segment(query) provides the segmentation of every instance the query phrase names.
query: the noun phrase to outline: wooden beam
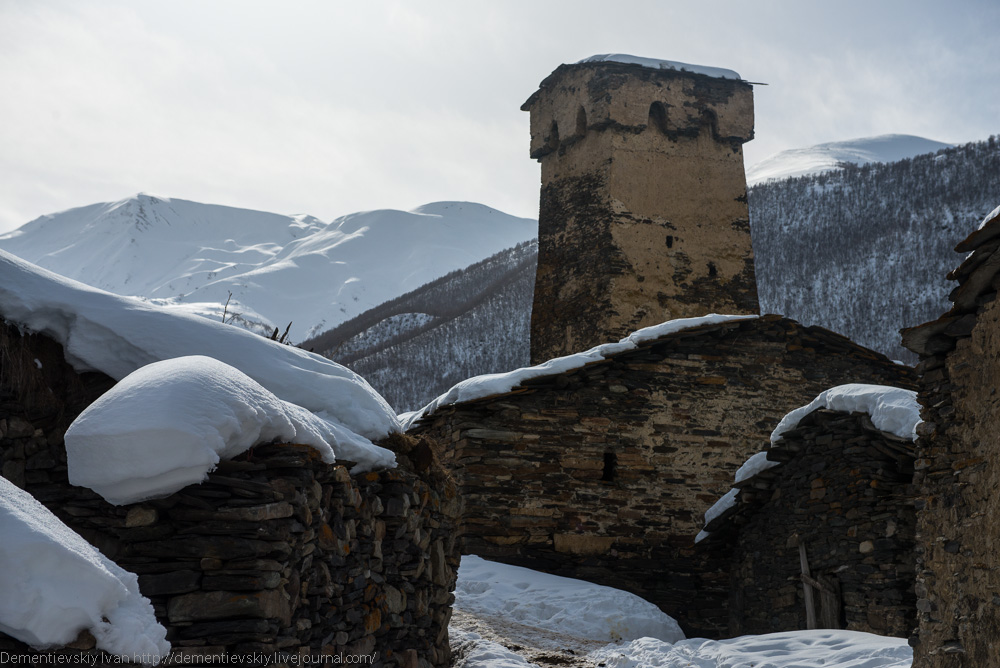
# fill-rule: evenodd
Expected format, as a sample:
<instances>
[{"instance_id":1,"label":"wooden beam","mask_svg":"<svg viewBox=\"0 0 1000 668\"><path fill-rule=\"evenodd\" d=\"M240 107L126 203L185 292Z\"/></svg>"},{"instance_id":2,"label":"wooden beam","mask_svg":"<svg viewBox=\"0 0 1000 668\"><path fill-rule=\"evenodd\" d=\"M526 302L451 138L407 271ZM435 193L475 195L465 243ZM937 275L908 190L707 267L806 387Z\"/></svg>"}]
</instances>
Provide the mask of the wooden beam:
<instances>
[{"instance_id":1,"label":"wooden beam","mask_svg":"<svg viewBox=\"0 0 1000 668\"><path fill-rule=\"evenodd\" d=\"M799 538L798 545L803 587L803 592L806 616L806 624L807 630L813 630L817 628L817 624L813 586L808 582L812 579L806 553L806 548L803 542Z\"/></svg>"}]
</instances>

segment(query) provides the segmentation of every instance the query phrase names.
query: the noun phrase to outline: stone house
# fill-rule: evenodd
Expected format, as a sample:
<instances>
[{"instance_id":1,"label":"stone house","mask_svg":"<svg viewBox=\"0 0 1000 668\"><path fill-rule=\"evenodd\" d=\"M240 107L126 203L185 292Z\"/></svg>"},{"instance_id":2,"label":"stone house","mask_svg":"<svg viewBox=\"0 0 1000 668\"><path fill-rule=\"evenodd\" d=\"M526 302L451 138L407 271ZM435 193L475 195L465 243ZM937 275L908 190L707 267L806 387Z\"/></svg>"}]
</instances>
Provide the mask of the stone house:
<instances>
[{"instance_id":1,"label":"stone house","mask_svg":"<svg viewBox=\"0 0 1000 668\"><path fill-rule=\"evenodd\" d=\"M732 505L706 522L707 537L698 544L707 551L721 551L732 556L729 635L736 636L815 628L840 628L908 638L916 624L915 571L915 513L912 494L914 440L875 425L867 411L855 412L816 407L756 458L766 456L767 463L735 484Z\"/></svg>"},{"instance_id":2,"label":"stone house","mask_svg":"<svg viewBox=\"0 0 1000 668\"><path fill-rule=\"evenodd\" d=\"M635 348L561 372L540 371L503 394L443 403L416 420L409 434L430 437L444 445L441 457L459 484L464 506L461 530L462 552L627 589L655 603L679 621L688 635L723 637L729 628L729 557L696 548L693 541L704 511L729 488L734 472L764 442L783 416L831 385L856 382L914 386L913 371L833 333L774 315L693 326L641 343Z\"/></svg>"},{"instance_id":3,"label":"stone house","mask_svg":"<svg viewBox=\"0 0 1000 668\"><path fill-rule=\"evenodd\" d=\"M557 68L521 108L531 113L531 156L542 163L538 269L531 330L533 368L499 392L470 395L455 390L415 419L410 434L430 436L443 445L442 458L457 480L465 503L460 535L464 552L622 588L649 599L679 620L687 634L718 638L728 631L729 561L694 547L702 513L727 489L733 474L786 414L831 385L856 382L913 387L912 371L829 331L758 312L741 145L753 136L752 87L734 72L624 56L602 56ZM553 358L623 338L641 327L690 317L697 321L618 349L594 348L576 364Z\"/></svg>"},{"instance_id":4,"label":"stone house","mask_svg":"<svg viewBox=\"0 0 1000 668\"><path fill-rule=\"evenodd\" d=\"M187 655L185 663L218 665L222 654L358 655L376 653L374 666L449 666L451 661L447 630L459 557L454 531L460 507L454 487L432 461L429 445L396 434L383 443L397 453L399 468L351 476L348 462L326 465L311 447L292 444L263 444L235 460L222 461L206 483L190 486L168 497L125 506L113 506L90 490L69 484L63 435L76 415L115 383L99 372L78 374L65 361L61 345L43 335L25 334L0 319L0 461L3 476L35 497L62 521L122 567L138 575L140 592L152 601L158 621L166 628L173 653ZM98 664L118 662L94 649L94 639L85 633L61 653L90 653ZM0 651L35 653L13 638L0 634Z\"/></svg>"},{"instance_id":5,"label":"stone house","mask_svg":"<svg viewBox=\"0 0 1000 668\"><path fill-rule=\"evenodd\" d=\"M941 668L1000 665L1000 647L995 640L1000 633L1000 528L997 491L1000 486L998 383L1000 376L1000 301L996 300L1000 274L1000 208L988 215L982 226L957 246L956 251L969 254L947 278L958 282L950 297L953 307L939 319L904 331L902 344L920 355L921 384L919 396L924 422L918 439L915 484L917 510L917 603L919 622L914 651L914 668Z\"/></svg>"}]
</instances>

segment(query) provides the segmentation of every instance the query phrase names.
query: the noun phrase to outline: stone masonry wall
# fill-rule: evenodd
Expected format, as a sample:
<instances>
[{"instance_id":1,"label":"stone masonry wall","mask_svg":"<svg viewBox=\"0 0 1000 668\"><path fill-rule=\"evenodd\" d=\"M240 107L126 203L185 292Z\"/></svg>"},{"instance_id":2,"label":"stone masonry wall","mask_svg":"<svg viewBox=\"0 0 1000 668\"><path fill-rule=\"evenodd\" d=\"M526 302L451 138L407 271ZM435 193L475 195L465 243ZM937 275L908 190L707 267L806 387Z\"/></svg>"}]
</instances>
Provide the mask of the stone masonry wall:
<instances>
[{"instance_id":1,"label":"stone masonry wall","mask_svg":"<svg viewBox=\"0 0 1000 668\"><path fill-rule=\"evenodd\" d=\"M176 653L193 654L217 665L219 654L284 653L314 656L376 654L373 666L450 666L447 630L459 557L455 535L460 507L454 486L434 467L429 445L396 435L384 443L398 452L400 468L352 476L344 465L326 465L310 447L288 444L261 445L234 460L221 462L205 483L186 488L166 498L120 507L112 506L91 491L68 484L62 433L72 415L25 409L32 392L13 392L10 363L26 353L34 360L40 346L49 346L40 336L26 339L7 327L0 404L0 460L4 476L33 495L67 524L124 568L137 573L141 592L150 599ZM31 382L43 387L42 370L54 374L61 360L51 357L28 367L38 375ZM0 634L0 651L28 652L23 644ZM66 652L95 651L86 633ZM18 379L22 391L29 381Z\"/></svg>"},{"instance_id":2,"label":"stone masonry wall","mask_svg":"<svg viewBox=\"0 0 1000 668\"><path fill-rule=\"evenodd\" d=\"M1000 273L1000 218L994 218L955 249L964 253L973 251L950 277L960 282L952 293L953 309L938 320L904 332L903 344L920 355L922 419L916 468L918 565L917 585L919 624L914 650L914 668L950 668L1000 665L1000 545L1000 456L997 436L1000 432L1000 415L997 382L1000 377L1000 303L996 299Z\"/></svg>"},{"instance_id":3,"label":"stone masonry wall","mask_svg":"<svg viewBox=\"0 0 1000 668\"><path fill-rule=\"evenodd\" d=\"M688 634L720 638L728 629L729 558L697 550L693 543L705 510L728 490L736 468L765 441L782 416L832 385L856 381L913 386L911 371L825 330L804 327L777 315L684 331L579 370L533 379L509 394L444 407L410 430L412 434L428 434L444 445L443 459L460 485L465 507L462 526L463 552L626 589L656 603L680 621Z\"/></svg>"},{"instance_id":4,"label":"stone masonry wall","mask_svg":"<svg viewBox=\"0 0 1000 668\"><path fill-rule=\"evenodd\" d=\"M712 532L702 545L729 550L735 545L730 614L730 636L807 629L799 549L799 542L805 545L811 576L826 586L839 603L839 619L822 619L819 591L815 593L816 617L833 627L899 637L910 637L916 623L914 534L915 524L912 490L914 443L876 429L867 414L847 414L823 409L813 412L768 451L770 460L784 462L734 486L741 490L734 509L705 527Z\"/></svg>"},{"instance_id":5,"label":"stone masonry wall","mask_svg":"<svg viewBox=\"0 0 1000 668\"><path fill-rule=\"evenodd\" d=\"M624 337L637 329L671 319L715 313L758 313L741 144L753 135L752 87L743 81L616 63L562 64L521 108L531 112L531 157L541 161L538 264L531 332L531 356L533 364Z\"/></svg>"}]
</instances>

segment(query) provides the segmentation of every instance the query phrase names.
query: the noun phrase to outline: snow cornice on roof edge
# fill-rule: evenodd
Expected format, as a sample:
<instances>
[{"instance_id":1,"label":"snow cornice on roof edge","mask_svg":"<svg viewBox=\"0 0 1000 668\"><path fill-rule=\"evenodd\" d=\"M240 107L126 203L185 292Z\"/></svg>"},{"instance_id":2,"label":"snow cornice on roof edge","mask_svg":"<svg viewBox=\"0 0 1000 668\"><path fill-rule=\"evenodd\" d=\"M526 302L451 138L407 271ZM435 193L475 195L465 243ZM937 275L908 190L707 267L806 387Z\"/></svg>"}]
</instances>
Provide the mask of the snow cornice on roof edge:
<instances>
[{"instance_id":1,"label":"snow cornice on roof edge","mask_svg":"<svg viewBox=\"0 0 1000 668\"><path fill-rule=\"evenodd\" d=\"M716 78L730 79L743 81L742 77L737 72L728 69L687 63L676 61L658 59L635 56L627 54L598 54L583 59L574 64L581 65L595 63L616 63L628 65L635 65L650 69L663 70L669 70L689 74L696 74Z\"/></svg>"},{"instance_id":2,"label":"snow cornice on roof edge","mask_svg":"<svg viewBox=\"0 0 1000 668\"><path fill-rule=\"evenodd\" d=\"M734 486L704 513L704 527L708 527L717 520L724 520L735 512L739 505L738 496L742 486L763 471L784 464L785 460L770 460L767 453L779 448L785 434L797 428L803 419L818 410L824 409L848 414L859 413L868 415L875 429L914 442L917 438L917 427L921 423L920 410L915 391L890 386L866 384L846 384L828 389L821 393L811 402L786 414L769 437L771 447L753 455L739 468L734 477ZM697 544L713 532L701 530L694 540Z\"/></svg>"},{"instance_id":3,"label":"snow cornice on roof edge","mask_svg":"<svg viewBox=\"0 0 1000 668\"><path fill-rule=\"evenodd\" d=\"M679 332L700 327L723 324L759 318L757 315L728 315L710 314L702 317L676 319L638 330L617 342L600 345L583 352L553 359L535 366L520 368L509 372L483 375L470 378L460 382L418 411L402 414L398 417L406 430L444 406L505 394L513 390L529 379L555 375L581 368L589 364L602 361Z\"/></svg>"}]
</instances>

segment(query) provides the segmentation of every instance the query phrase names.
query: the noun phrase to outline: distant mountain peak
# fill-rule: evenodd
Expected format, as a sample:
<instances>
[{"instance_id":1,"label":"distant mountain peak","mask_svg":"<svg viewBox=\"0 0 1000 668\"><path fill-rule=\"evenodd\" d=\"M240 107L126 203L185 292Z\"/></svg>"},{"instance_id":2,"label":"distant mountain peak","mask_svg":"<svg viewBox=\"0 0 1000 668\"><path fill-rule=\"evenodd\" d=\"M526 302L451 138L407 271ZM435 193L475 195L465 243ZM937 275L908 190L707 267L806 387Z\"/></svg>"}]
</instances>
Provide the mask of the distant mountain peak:
<instances>
[{"instance_id":1,"label":"distant mountain peak","mask_svg":"<svg viewBox=\"0 0 1000 668\"><path fill-rule=\"evenodd\" d=\"M248 320L271 328L293 322L290 337L298 341L453 271L536 236L538 223L531 219L518 218L480 204L465 202L435 202L408 212L388 209L350 214L327 224L305 213L292 216L197 202L142 192L118 201L100 203L39 217L11 233L0 235L0 247L33 263L89 285L120 294L142 297L170 306L218 318L228 302L227 318Z\"/></svg>"},{"instance_id":2,"label":"distant mountain peak","mask_svg":"<svg viewBox=\"0 0 1000 668\"><path fill-rule=\"evenodd\" d=\"M751 186L767 181L816 174L837 169L844 163L851 163L860 165L875 162L893 162L918 155L937 152L952 145L912 135L898 134L887 134L878 136L823 143L811 147L786 150L772 156L747 169L747 184Z\"/></svg>"}]
</instances>

